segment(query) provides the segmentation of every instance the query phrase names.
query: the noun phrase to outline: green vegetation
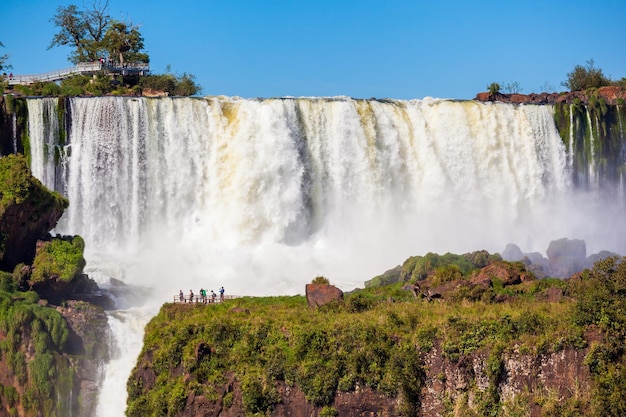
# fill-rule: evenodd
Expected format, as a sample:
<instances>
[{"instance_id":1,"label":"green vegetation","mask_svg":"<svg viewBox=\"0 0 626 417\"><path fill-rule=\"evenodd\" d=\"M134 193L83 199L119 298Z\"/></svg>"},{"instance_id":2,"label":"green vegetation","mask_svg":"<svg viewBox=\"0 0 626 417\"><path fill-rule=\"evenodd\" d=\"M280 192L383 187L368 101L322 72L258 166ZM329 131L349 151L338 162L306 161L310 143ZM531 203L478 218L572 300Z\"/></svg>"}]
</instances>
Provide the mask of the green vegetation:
<instances>
[{"instance_id":1,"label":"green vegetation","mask_svg":"<svg viewBox=\"0 0 626 417\"><path fill-rule=\"evenodd\" d=\"M0 55L0 71L6 71L11 69L13 67L9 64L8 63L9 55L7 54L2 54L4 55ZM0 43L0 47L4 47L3 43L1 41Z\"/></svg>"},{"instance_id":2,"label":"green vegetation","mask_svg":"<svg viewBox=\"0 0 626 417\"><path fill-rule=\"evenodd\" d=\"M468 275L472 272L484 267L493 261L502 259L499 254L490 254L485 250L460 255L448 253L441 255L433 253L428 253L423 256L418 256L410 257L400 266L388 271L384 274L373 278L365 283L366 288L375 287L401 282L409 282L413 283L425 279L431 275L435 275L435 284L439 285Z\"/></svg>"},{"instance_id":3,"label":"green vegetation","mask_svg":"<svg viewBox=\"0 0 626 417\"><path fill-rule=\"evenodd\" d=\"M212 307L166 304L147 327L142 355L128 382L129 397L128 416L161 415L172 416L181 411L190 392L232 406L233 398L224 391L234 378L240 389L247 415L270 413L278 402L277 383L300 387L309 402L330 415L334 415L333 400L338 392L353 392L358 387L369 387L397 401L399 415L417 415L420 406L421 390L426 380L425 355L437 346L445 359L460 366L475 354L484 358L488 389L482 390L470 385L466 392L475 398L470 408L467 396L454 399L450 410L466 409L466 415L503 415L504 410L517 410L523 416L533 403L550 415L625 415L626 403L622 395L626 387L626 359L622 341L626 335L626 262L611 257L576 279L565 281L555 279L535 280L504 287L501 282L493 278L493 287L481 290L507 296L507 302L495 302L497 297L467 297L460 288L440 302L417 301L410 291L403 291L400 283L355 291L339 303L332 303L315 310L308 309L305 297L239 298ZM522 394L513 401L502 401L497 388L504 378L505 357L517 351L530 355L547 355L564 349L589 349L586 361L593 378L593 391L563 399L547 398L543 392ZM425 275L432 279L442 266L454 270L455 279L468 280L472 269L465 256L430 254L404 263L415 277L423 277L423 266L428 258L431 265ZM548 288L559 288L566 296L557 301L548 301L543 295ZM584 334L595 328L601 332L601 337L590 344ZM141 378L146 373L154 372L153 377ZM510 268L524 268L520 262Z\"/></svg>"},{"instance_id":4,"label":"green vegetation","mask_svg":"<svg viewBox=\"0 0 626 417\"><path fill-rule=\"evenodd\" d=\"M578 301L576 305L574 319L577 324L596 327L603 334L603 341L593 344L590 351L585 360L591 371L595 382L594 391L592 396L593 406L599 416L622 416L626 414L626 399L623 395L626 391L626 352L623 342L626 336L626 262L617 258L608 258L597 263L577 284Z\"/></svg>"},{"instance_id":5,"label":"green vegetation","mask_svg":"<svg viewBox=\"0 0 626 417\"><path fill-rule=\"evenodd\" d=\"M493 261L502 259L499 254L490 254L485 250L460 255L448 253L441 255L433 253L428 253L423 256L416 256L408 258L402 265L401 276L403 281L407 281L414 282L426 279L431 274L439 275L442 279L440 279L440 283L447 282L452 280L449 274L456 275L457 278L468 275L473 271L484 267ZM453 273L458 270L458 274ZM445 277L448 272L448 278Z\"/></svg>"},{"instance_id":6,"label":"green vegetation","mask_svg":"<svg viewBox=\"0 0 626 417\"><path fill-rule=\"evenodd\" d=\"M58 277L61 281L71 281L82 273L86 263L83 256L84 246L84 240L79 236L61 238L56 238L43 243L36 256L33 262L33 271L31 275L31 281L34 283L40 283L49 279L54 276Z\"/></svg>"},{"instance_id":7,"label":"green vegetation","mask_svg":"<svg viewBox=\"0 0 626 417\"><path fill-rule=\"evenodd\" d=\"M193 75L185 73L181 75L175 75L169 72L161 75L150 75L142 77L139 80L138 86L143 90L148 89L165 92L169 95L178 96L188 96L197 94L201 91L200 87L195 83L195 78Z\"/></svg>"},{"instance_id":8,"label":"green vegetation","mask_svg":"<svg viewBox=\"0 0 626 417\"><path fill-rule=\"evenodd\" d=\"M330 285L329 279L323 276L317 276L317 277L313 279L311 283L314 284Z\"/></svg>"},{"instance_id":9,"label":"green vegetation","mask_svg":"<svg viewBox=\"0 0 626 417\"><path fill-rule=\"evenodd\" d=\"M585 66L577 65L574 68L571 72L567 74L567 80L561 84L566 87L571 91L579 91L586 90L590 88L596 88L604 86L612 85L613 81L605 75L602 70L594 66L594 59L587 60Z\"/></svg>"},{"instance_id":10,"label":"green vegetation","mask_svg":"<svg viewBox=\"0 0 626 417\"><path fill-rule=\"evenodd\" d=\"M41 415L54 415L55 403L54 398L67 396L72 386L66 386L64 390L54 384L55 379L72 379L72 372L66 359L59 353L64 348L70 331L65 320L55 309L38 305L39 297L35 292L17 292L15 280L10 274L0 271L0 336L0 356L4 372L3 382L14 381L13 385L0 386L0 403L7 408L0 408L0 414L6 411L15 410L18 404L24 405L26 414L30 416ZM13 387L18 385L19 389Z\"/></svg>"},{"instance_id":11,"label":"green vegetation","mask_svg":"<svg viewBox=\"0 0 626 417\"><path fill-rule=\"evenodd\" d=\"M144 40L137 25L112 19L108 13L108 2L90 2L87 7L81 8L73 4L58 7L55 15L51 20L58 29L47 49L59 46L68 46L73 48L68 60L73 63L104 61L122 67L127 64L147 64L150 60L148 54L144 52ZM171 74L168 69L165 74L145 76L137 75L112 75L104 71L94 76L75 76L58 83L36 83L29 85L15 85L12 90L24 96L53 96L57 97L117 95L140 96L144 89L176 96L191 96L201 92L201 87L196 84L195 76L187 73L180 75ZM0 56L0 69L11 67L6 65L7 55ZM4 90L9 87L3 83Z\"/></svg>"},{"instance_id":12,"label":"green vegetation","mask_svg":"<svg viewBox=\"0 0 626 417\"><path fill-rule=\"evenodd\" d=\"M491 97L492 96L499 93L500 93L501 88L500 84L496 82L493 82L487 86L488 91Z\"/></svg>"},{"instance_id":13,"label":"green vegetation","mask_svg":"<svg viewBox=\"0 0 626 417\"><path fill-rule=\"evenodd\" d=\"M130 96L140 96L144 90L151 90L165 93L170 96L191 96L201 92L201 88L196 84L194 76L186 73L179 75L169 73L158 75L152 75L140 76L136 75L122 76L116 76L112 79L110 75L101 73L92 77L77 75L63 80L59 83L34 83L30 85L17 85L13 87L14 91L25 96L69 97L80 96L101 96L105 95Z\"/></svg>"},{"instance_id":14,"label":"green vegetation","mask_svg":"<svg viewBox=\"0 0 626 417\"><path fill-rule=\"evenodd\" d=\"M66 199L56 192L50 192L42 185L40 181L30 175L30 171L25 157L20 154L12 154L4 157L0 158L0 216L2 216L9 205L14 204L22 204L28 199L34 204L40 206L41 210L46 210L54 206L63 209L67 208L69 203Z\"/></svg>"},{"instance_id":15,"label":"green vegetation","mask_svg":"<svg viewBox=\"0 0 626 417\"><path fill-rule=\"evenodd\" d=\"M591 93L587 106L583 105L579 99L575 99L572 104L558 103L554 104L554 117L556 126L565 146L573 157L574 181L589 178L589 170L593 167L595 175L599 176L601 183L605 182L619 184L621 175L626 169L626 164L622 157L621 128L626 122L626 109L622 106L609 106L603 98ZM575 184L584 187L587 184Z\"/></svg>"},{"instance_id":16,"label":"green vegetation","mask_svg":"<svg viewBox=\"0 0 626 417\"><path fill-rule=\"evenodd\" d=\"M122 66L125 62L150 62L147 54L142 52L144 47L143 38L138 30L138 26L128 23L112 20L107 11L108 1L103 3L97 2L90 3L89 8L80 9L75 5L59 6L55 15L51 20L60 30L55 34L48 48L49 49L56 46L70 46L74 49L69 59L74 64L81 62L92 62L105 58L116 61Z\"/></svg>"}]
</instances>

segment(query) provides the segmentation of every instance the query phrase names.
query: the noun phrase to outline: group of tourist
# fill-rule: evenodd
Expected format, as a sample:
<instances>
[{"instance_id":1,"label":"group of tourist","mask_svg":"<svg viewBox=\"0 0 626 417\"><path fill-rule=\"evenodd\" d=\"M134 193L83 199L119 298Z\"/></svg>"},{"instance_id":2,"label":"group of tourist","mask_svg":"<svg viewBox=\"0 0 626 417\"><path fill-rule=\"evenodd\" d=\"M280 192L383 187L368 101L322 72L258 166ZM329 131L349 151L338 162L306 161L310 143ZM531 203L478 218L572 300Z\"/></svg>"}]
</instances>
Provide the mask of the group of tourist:
<instances>
[{"instance_id":1,"label":"group of tourist","mask_svg":"<svg viewBox=\"0 0 626 417\"><path fill-rule=\"evenodd\" d=\"M215 303L217 298L217 294L212 290L210 292L210 300L205 289L201 288L199 292L199 296L194 295L193 291L190 288L188 297L186 298L182 290L179 291L179 301L182 303L204 303L202 304L211 303ZM222 286L219 290L219 301L222 302L224 301L224 287Z\"/></svg>"}]
</instances>

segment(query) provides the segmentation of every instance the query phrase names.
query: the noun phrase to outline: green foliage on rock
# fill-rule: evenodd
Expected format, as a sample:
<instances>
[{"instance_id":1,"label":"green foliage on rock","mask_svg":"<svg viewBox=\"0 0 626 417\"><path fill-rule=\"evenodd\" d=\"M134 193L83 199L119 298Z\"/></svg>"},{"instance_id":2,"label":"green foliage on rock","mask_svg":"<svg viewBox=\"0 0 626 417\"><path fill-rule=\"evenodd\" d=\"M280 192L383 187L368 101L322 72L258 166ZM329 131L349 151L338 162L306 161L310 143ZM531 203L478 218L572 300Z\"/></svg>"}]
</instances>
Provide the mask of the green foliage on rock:
<instances>
[{"instance_id":1,"label":"green foliage on rock","mask_svg":"<svg viewBox=\"0 0 626 417\"><path fill-rule=\"evenodd\" d=\"M574 292L577 298L574 316L574 320L581 325L589 325L599 329L603 336L601 340L593 345L585 360L591 371L595 381L592 399L592 404L596 415L611 416L622 416L626 414L626 398L624 394L626 390L626 351L623 346L626 338L626 258L610 257L596 263L593 269L584 273L580 279L575 282Z\"/></svg>"},{"instance_id":2,"label":"green foliage on rock","mask_svg":"<svg viewBox=\"0 0 626 417\"><path fill-rule=\"evenodd\" d=\"M151 90L157 93L165 93L170 96L192 96L201 92L201 88L197 84L193 75L185 73L180 76L169 74L139 76L133 75L112 77L104 73L100 73L93 76L76 75L63 80L59 83L34 83L28 86L15 86L14 91L26 96L61 97L92 96L114 95L119 96L140 96L144 90Z\"/></svg>"},{"instance_id":3,"label":"green foliage on rock","mask_svg":"<svg viewBox=\"0 0 626 417\"><path fill-rule=\"evenodd\" d=\"M24 202L30 194L33 183L28 166L24 157L17 155L9 155L0 159L0 214L2 214L5 208L10 204L20 204Z\"/></svg>"},{"instance_id":4,"label":"green foliage on rock","mask_svg":"<svg viewBox=\"0 0 626 417\"><path fill-rule=\"evenodd\" d=\"M201 92L201 88L196 84L194 75L185 73L181 75L176 75L169 73L156 75L149 75L142 77L139 81L139 87L144 90L148 89L160 92L164 92L172 96L189 96L197 94Z\"/></svg>"},{"instance_id":5,"label":"green foliage on rock","mask_svg":"<svg viewBox=\"0 0 626 417\"><path fill-rule=\"evenodd\" d=\"M317 276L317 277L313 279L311 283L314 284L330 285L330 282L327 277L321 276Z\"/></svg>"},{"instance_id":6,"label":"green foliage on rock","mask_svg":"<svg viewBox=\"0 0 626 417\"><path fill-rule=\"evenodd\" d=\"M494 95L500 93L501 88L500 84L496 82L493 82L487 86L487 89L490 95Z\"/></svg>"},{"instance_id":7,"label":"green foliage on rock","mask_svg":"<svg viewBox=\"0 0 626 417\"><path fill-rule=\"evenodd\" d=\"M622 157L621 149L622 145L621 127L626 124L626 108L622 106L615 106L607 105L604 99L592 94L589 98L589 102L585 105L577 98L573 104L554 104L554 119L558 131L566 148L573 156L572 167L574 171L572 177L579 187L585 188L588 184L580 183L583 179L591 177L590 168L594 170L593 175L598 177L599 183L612 183L619 184L621 177L626 170L626 163Z\"/></svg>"},{"instance_id":8,"label":"green foliage on rock","mask_svg":"<svg viewBox=\"0 0 626 417\"><path fill-rule=\"evenodd\" d=\"M12 154L0 158L0 217L9 205L14 204L21 204L29 199L35 204L42 204L46 207L56 205L62 209L68 208L69 201L57 193L48 191L41 183L41 182L32 176L25 157L19 154Z\"/></svg>"},{"instance_id":9,"label":"green foliage on rock","mask_svg":"<svg viewBox=\"0 0 626 417\"><path fill-rule=\"evenodd\" d=\"M474 270L479 269L487 265L492 261L502 259L498 254L490 254L485 250L460 255L448 253L441 255L433 253L428 253L423 256L416 256L408 258L402 265L400 275L402 282L415 282L426 279L430 275L439 273L442 283L455 278L468 276Z\"/></svg>"},{"instance_id":10,"label":"green foliage on rock","mask_svg":"<svg viewBox=\"0 0 626 417\"><path fill-rule=\"evenodd\" d=\"M506 287L511 301L495 303L451 297L441 302L429 302L401 289L402 283L359 290L346 295L343 301L311 310L303 297L240 298L213 306L166 304L147 326L142 354L128 381L128 416L159 415L175 415L184 411L185 401L167 401L166 393L177 392L180 399L192 392L218 403L236 404L232 392L240 392L243 411L248 415L270 414L281 399L277 391L280 384L300 388L309 404L331 416L336 410L334 401L338 393L348 393L367 387L392 400L397 415L414 416L420 412L422 394L427 378L425 355L437 348L444 359L453 363L471 363L474 357L483 358L485 378L489 381L488 389L468 388L476 400L468 409L476 415L499 415L515 406L500 398L498 387L504 377L505 357L518 351L531 355L545 355L568 349L587 349L587 342L584 336L588 324L573 319L577 308L573 300L549 301L542 297L546 289L556 287L570 293L578 291L576 285L560 280L529 281ZM477 252L472 255L432 254L407 261L409 276L415 271L415 277L432 276L444 271L467 274L492 258L489 254ZM538 394L527 398L532 402L540 402Z\"/></svg>"},{"instance_id":11,"label":"green foliage on rock","mask_svg":"<svg viewBox=\"0 0 626 417\"><path fill-rule=\"evenodd\" d=\"M595 67L593 58L587 61L585 66L580 65L576 65L571 72L567 74L567 80L561 84L566 87L571 91L579 91L611 85L612 81L606 76L600 68Z\"/></svg>"},{"instance_id":12,"label":"green foliage on rock","mask_svg":"<svg viewBox=\"0 0 626 417\"><path fill-rule=\"evenodd\" d=\"M4 273L0 273L0 280L4 283L0 291L0 333L4 336L0 341L0 368L4 374L3 383L14 382L0 389L0 414L21 404L28 415L55 415L56 402L53 398L69 395L69 386L66 391L54 384L58 378L71 378L72 371L60 353L64 349L70 331L65 320L55 309L38 305L38 295L33 292L20 292L15 290L15 286L8 284L10 278Z\"/></svg>"},{"instance_id":13,"label":"green foliage on rock","mask_svg":"<svg viewBox=\"0 0 626 417\"><path fill-rule=\"evenodd\" d=\"M33 264L33 269L30 280L34 283L40 283L54 276L58 277L61 281L71 281L80 274L85 266L86 262L83 256L84 248L84 240L79 236L64 238L55 238L49 241L43 243L36 255Z\"/></svg>"}]
</instances>

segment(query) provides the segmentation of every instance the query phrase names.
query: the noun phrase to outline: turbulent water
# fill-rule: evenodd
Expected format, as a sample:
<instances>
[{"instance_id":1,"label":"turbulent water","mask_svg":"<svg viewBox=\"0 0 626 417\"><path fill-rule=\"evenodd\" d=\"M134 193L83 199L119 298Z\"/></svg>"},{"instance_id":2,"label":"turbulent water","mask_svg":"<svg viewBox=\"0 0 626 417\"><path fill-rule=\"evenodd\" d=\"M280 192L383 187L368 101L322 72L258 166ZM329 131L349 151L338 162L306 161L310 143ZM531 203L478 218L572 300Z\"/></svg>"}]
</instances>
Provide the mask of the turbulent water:
<instances>
[{"instance_id":1,"label":"turbulent water","mask_svg":"<svg viewBox=\"0 0 626 417\"><path fill-rule=\"evenodd\" d=\"M28 101L33 173L46 184L67 196L71 204L55 231L85 237L89 276L108 277L155 289L149 312L182 290L225 287L228 293L242 295L303 294L305 284L321 274L345 291L364 286L363 282L403 262L408 256L434 252L462 253L482 249L500 253L508 242L517 243L525 252L544 251L551 240L566 237L586 240L588 253L604 249L625 253L623 206L600 200L594 189L579 193L572 185L572 159L556 129L552 107L437 100L394 101L356 100L345 98L291 98L254 100L235 98L106 98L71 98L64 146L53 99L32 99ZM124 385L140 346L120 355L131 359L115 366L106 383ZM123 316L140 316L125 312L110 320L128 321ZM99 416L123 414L99 408ZM108 391L104 396L125 396Z\"/></svg>"}]
</instances>

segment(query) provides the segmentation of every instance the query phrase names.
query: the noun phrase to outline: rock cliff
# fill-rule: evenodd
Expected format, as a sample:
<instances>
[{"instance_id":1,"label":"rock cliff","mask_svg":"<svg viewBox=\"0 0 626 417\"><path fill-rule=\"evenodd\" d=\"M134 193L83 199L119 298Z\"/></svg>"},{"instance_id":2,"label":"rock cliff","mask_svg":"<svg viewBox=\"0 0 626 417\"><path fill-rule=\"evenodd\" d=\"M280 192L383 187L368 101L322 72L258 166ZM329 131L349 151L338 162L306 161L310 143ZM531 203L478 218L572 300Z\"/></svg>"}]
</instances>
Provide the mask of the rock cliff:
<instances>
[{"instance_id":1,"label":"rock cliff","mask_svg":"<svg viewBox=\"0 0 626 417\"><path fill-rule=\"evenodd\" d=\"M508 94L498 93L492 94L488 92L481 92L476 95L475 99L479 101L489 101L520 104L574 104L578 103L587 105L594 100L601 99L607 104L616 104L623 103L626 98L626 89L615 86L608 86L588 91L563 92L520 94Z\"/></svg>"},{"instance_id":2,"label":"rock cliff","mask_svg":"<svg viewBox=\"0 0 626 417\"><path fill-rule=\"evenodd\" d=\"M215 415L234 416L258 413L275 416L323 416L570 415L603 414L608 408L625 409L626 404L616 405L611 398L622 390L620 377L621 350L610 342L626 320L620 312L626 301L618 285L626 274L626 265L615 256L599 261L594 268L571 279L535 279L522 262L507 262L484 252L462 255L431 256L410 261L420 278L409 285L400 283L357 290L327 304L310 303L311 287L306 288L308 297L281 297L236 299L217 305L166 304L147 327L142 352L128 382L129 396L128 417L143 416L158 412L179 416ZM468 258L484 267L464 269ZM553 245L550 255L561 254L564 246ZM601 313L611 317L611 325L605 327ZM607 387L602 378L616 382ZM580 252L581 242L571 244ZM605 303L605 310L597 308L597 303Z\"/></svg>"},{"instance_id":3,"label":"rock cliff","mask_svg":"<svg viewBox=\"0 0 626 417\"><path fill-rule=\"evenodd\" d=\"M102 378L102 363L108 359L109 333L107 319L102 306L107 304L106 298L102 297L95 282L82 273L85 262L83 256L84 243L80 237L53 237L49 235L68 204L66 199L48 190L30 174L26 158L18 153L0 158L0 415L16 416L92 416L95 408L98 389ZM99 301L100 306L80 300Z\"/></svg>"}]
</instances>

